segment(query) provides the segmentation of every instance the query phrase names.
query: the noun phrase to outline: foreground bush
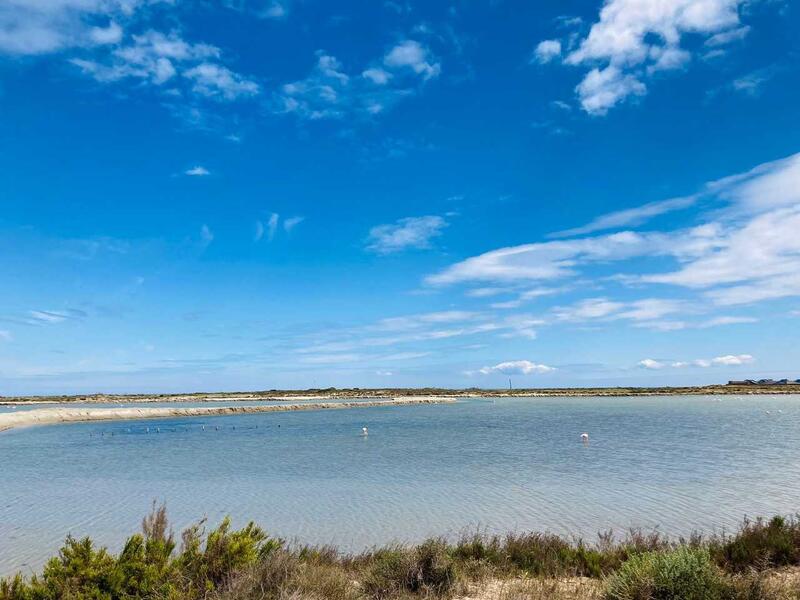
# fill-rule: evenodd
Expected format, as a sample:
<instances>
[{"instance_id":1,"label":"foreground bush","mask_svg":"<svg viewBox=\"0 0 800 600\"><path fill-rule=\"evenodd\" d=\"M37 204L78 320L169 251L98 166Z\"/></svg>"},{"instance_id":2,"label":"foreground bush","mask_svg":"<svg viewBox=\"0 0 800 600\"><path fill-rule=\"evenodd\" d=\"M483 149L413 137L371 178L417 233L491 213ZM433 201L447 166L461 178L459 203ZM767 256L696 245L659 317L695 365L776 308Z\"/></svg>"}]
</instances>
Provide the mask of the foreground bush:
<instances>
[{"instance_id":1,"label":"foreground bush","mask_svg":"<svg viewBox=\"0 0 800 600\"><path fill-rule=\"evenodd\" d=\"M475 534L452 544L437 538L416 546L392 546L357 555L343 555L331 547L289 547L252 523L234 530L229 519L207 532L202 522L184 531L177 542L168 524L165 508L156 508L142 523L142 532L131 536L117 556L95 546L90 539L68 537L57 556L48 561L40 574L27 578L18 576L0 580L0 600L408 600L414 597L443 599L465 591L467 585L488 584L488 597L504 600L584 600L603 597L607 600L800 600L800 571L787 571L777 578L769 568L800 564L800 525L793 519L746 522L736 536L671 542L658 534L633 531L619 541L605 533L593 546L548 534L527 533L498 536Z\"/></svg>"},{"instance_id":2,"label":"foreground bush","mask_svg":"<svg viewBox=\"0 0 800 600\"><path fill-rule=\"evenodd\" d=\"M381 599L407 592L438 596L448 595L456 589L458 582L458 576L456 564L450 554L448 546L442 540L431 540L413 549L393 549L376 552L369 561L362 586L365 593L372 598Z\"/></svg>"},{"instance_id":3,"label":"foreground bush","mask_svg":"<svg viewBox=\"0 0 800 600\"><path fill-rule=\"evenodd\" d=\"M624 563L616 573L607 582L605 593L606 600L718 600L722 597L723 583L718 568L712 561L708 550L683 547L667 552L649 552L635 556Z\"/></svg>"},{"instance_id":4,"label":"foreground bush","mask_svg":"<svg viewBox=\"0 0 800 600\"><path fill-rule=\"evenodd\" d=\"M781 566L800 565L800 524L796 518L787 519L777 516L766 522L761 519L745 522L739 532L734 538L711 544L718 563L730 571L741 572L751 569L762 569Z\"/></svg>"}]
</instances>

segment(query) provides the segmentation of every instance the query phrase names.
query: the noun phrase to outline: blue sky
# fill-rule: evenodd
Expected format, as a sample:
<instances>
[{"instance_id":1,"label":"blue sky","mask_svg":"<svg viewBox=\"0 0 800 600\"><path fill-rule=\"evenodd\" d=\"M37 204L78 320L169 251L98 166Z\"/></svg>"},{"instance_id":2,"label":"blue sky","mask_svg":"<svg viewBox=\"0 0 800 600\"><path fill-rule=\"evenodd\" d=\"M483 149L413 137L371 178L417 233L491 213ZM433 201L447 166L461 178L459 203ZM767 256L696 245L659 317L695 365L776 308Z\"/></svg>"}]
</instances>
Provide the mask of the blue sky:
<instances>
[{"instance_id":1,"label":"blue sky","mask_svg":"<svg viewBox=\"0 0 800 600\"><path fill-rule=\"evenodd\" d=\"M800 377L800 162L799 7L781 0L618 0L571 2L321 2L314 0L6 0L0 7L0 283L0 394L218 390L351 386L508 386L649 385L714 383L742 377Z\"/></svg>"}]
</instances>

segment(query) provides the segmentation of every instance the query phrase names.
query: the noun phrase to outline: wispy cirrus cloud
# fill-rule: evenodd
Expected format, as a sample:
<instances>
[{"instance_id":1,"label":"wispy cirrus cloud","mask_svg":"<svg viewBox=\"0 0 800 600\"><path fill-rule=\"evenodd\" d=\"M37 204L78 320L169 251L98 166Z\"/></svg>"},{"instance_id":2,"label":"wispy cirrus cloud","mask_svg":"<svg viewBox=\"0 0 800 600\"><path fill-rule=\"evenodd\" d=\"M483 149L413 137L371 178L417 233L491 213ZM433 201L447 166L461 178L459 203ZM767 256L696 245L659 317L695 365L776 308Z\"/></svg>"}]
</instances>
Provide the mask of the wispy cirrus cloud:
<instances>
[{"instance_id":1,"label":"wispy cirrus cloud","mask_svg":"<svg viewBox=\"0 0 800 600\"><path fill-rule=\"evenodd\" d=\"M213 241L215 237L213 232L207 224L203 224L200 229L200 242L203 247L210 245Z\"/></svg>"},{"instance_id":2,"label":"wispy cirrus cloud","mask_svg":"<svg viewBox=\"0 0 800 600\"><path fill-rule=\"evenodd\" d=\"M372 252L385 255L400 252L411 249L430 249L433 239L440 236L448 224L444 217L433 215L428 216L403 218L392 224L384 224L373 227L368 234L366 249Z\"/></svg>"},{"instance_id":3,"label":"wispy cirrus cloud","mask_svg":"<svg viewBox=\"0 0 800 600\"><path fill-rule=\"evenodd\" d=\"M407 39L398 43L387 51L382 60L355 73L347 72L343 64L335 57L322 51L317 53L316 63L309 75L304 79L284 84L274 97L275 111L280 114L290 114L305 120L339 119L349 116L368 118L384 113L400 100L416 93L426 81L436 78L442 67L429 48L415 40Z\"/></svg>"},{"instance_id":4,"label":"wispy cirrus cloud","mask_svg":"<svg viewBox=\"0 0 800 600\"><path fill-rule=\"evenodd\" d=\"M305 217L301 216L294 216L288 218L284 220L283 226L285 233L291 233L301 222L305 221Z\"/></svg>"},{"instance_id":5,"label":"wispy cirrus cloud","mask_svg":"<svg viewBox=\"0 0 800 600\"><path fill-rule=\"evenodd\" d=\"M700 254L710 244L716 243L716 239L707 228L698 227L671 233L625 231L608 235L528 244L498 249L464 260L426 278L428 284L436 286L454 285L463 283L540 281L563 279L578 275L582 266L598 263L618 262L638 257L655 256L676 256L682 258Z\"/></svg>"},{"instance_id":6,"label":"wispy cirrus cloud","mask_svg":"<svg viewBox=\"0 0 800 600\"><path fill-rule=\"evenodd\" d=\"M298 355L355 353L366 354L380 350L393 349L388 355L381 355L384 360L412 359L428 354L440 344L450 344L458 339L489 336L493 337L530 339L535 338L535 327L543 324L542 320L528 314L516 314L499 317L493 313L457 310L447 310L385 318L361 327L325 330L313 333L309 339L298 346L295 351Z\"/></svg>"},{"instance_id":7,"label":"wispy cirrus cloud","mask_svg":"<svg viewBox=\"0 0 800 600\"><path fill-rule=\"evenodd\" d=\"M674 369L680 369L690 367L707 368L711 367L740 366L753 363L755 359L752 355L746 354L741 354L737 355L724 355L708 359L697 359L689 361L672 361L668 360L647 358L640 361L637 366L641 368L651 370Z\"/></svg>"},{"instance_id":8,"label":"wispy cirrus cloud","mask_svg":"<svg viewBox=\"0 0 800 600\"><path fill-rule=\"evenodd\" d=\"M254 241L258 242L265 237L270 243L274 240L279 228L281 221L280 213L271 213L266 221L258 220L255 225L255 230ZM285 233L289 234L301 223L305 220L305 217L299 216L293 216L283 220L282 226Z\"/></svg>"},{"instance_id":9,"label":"wispy cirrus cloud","mask_svg":"<svg viewBox=\"0 0 800 600\"><path fill-rule=\"evenodd\" d=\"M499 373L507 375L515 374L520 375L543 374L553 372L557 368L546 365L534 363L528 360L517 360L513 361L508 361L499 363L492 366L486 366L481 368L477 372L484 375Z\"/></svg>"},{"instance_id":10,"label":"wispy cirrus cloud","mask_svg":"<svg viewBox=\"0 0 800 600\"><path fill-rule=\"evenodd\" d=\"M72 321L81 321L89 316L87 312L81 309L65 308L67 309L48 310L40 309L30 310L21 315L0 317L0 321L8 322L21 325L39 326L52 325Z\"/></svg>"},{"instance_id":11,"label":"wispy cirrus cloud","mask_svg":"<svg viewBox=\"0 0 800 600\"><path fill-rule=\"evenodd\" d=\"M697 195L652 202L639 206L601 215L585 225L553 233L548 237L557 238L579 236L606 230L638 226L653 218L661 215L693 206L697 201Z\"/></svg>"},{"instance_id":12,"label":"wispy cirrus cloud","mask_svg":"<svg viewBox=\"0 0 800 600\"><path fill-rule=\"evenodd\" d=\"M639 285L661 284L702 291L702 299L717 305L740 305L776 298L800 296L800 238L794 233L800 229L800 158L800 154L760 165L748 171L706 183L697 194L601 216L587 225L567 232L578 237L526 244L493 250L461 261L425 278L428 284L437 287L468 284L488 287L591 277L590 270L602 265L626 264L637 261L638 274L620 275L619 281ZM701 201L709 207L706 213L700 213L701 225L670 231L623 231L610 234L580 237L581 233L633 223ZM661 263L660 268L646 267L656 259ZM678 327L675 323L661 323L665 327Z\"/></svg>"},{"instance_id":13,"label":"wispy cirrus cloud","mask_svg":"<svg viewBox=\"0 0 800 600\"><path fill-rule=\"evenodd\" d=\"M218 47L208 44L187 42L176 29L167 34L153 29L139 35L133 35L129 41L117 45L105 55L74 58L70 61L84 73L103 83L111 83L131 79L146 83L167 94L182 93L197 97L226 102L253 97L261 91L258 83L233 71L220 63L222 52Z\"/></svg>"}]
</instances>

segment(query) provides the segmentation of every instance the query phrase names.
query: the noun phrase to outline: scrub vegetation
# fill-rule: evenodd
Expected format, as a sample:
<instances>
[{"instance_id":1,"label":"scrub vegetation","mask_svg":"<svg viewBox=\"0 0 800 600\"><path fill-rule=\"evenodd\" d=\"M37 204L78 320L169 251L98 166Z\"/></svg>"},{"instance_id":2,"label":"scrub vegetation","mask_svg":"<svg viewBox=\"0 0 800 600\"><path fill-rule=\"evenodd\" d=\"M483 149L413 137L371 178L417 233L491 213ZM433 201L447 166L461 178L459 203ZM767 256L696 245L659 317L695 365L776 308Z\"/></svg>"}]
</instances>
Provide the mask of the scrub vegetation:
<instances>
[{"instance_id":1,"label":"scrub vegetation","mask_svg":"<svg viewBox=\"0 0 800 600\"><path fill-rule=\"evenodd\" d=\"M229 518L210 530L201 521L176 537L168 523L166 508L155 506L142 523L141 532L130 536L117 556L95 545L91 539L68 537L57 556L50 559L39 574L27 577L20 574L0 581L0 600L122 600L145 599L184 600L383 600L425 598L463 598L508 600L571 599L627 600L800 600L800 522L795 518L747 521L735 535L670 540L659 534L632 531L619 540L605 532L592 545L542 533L523 533L494 536L477 533L452 542L435 538L415 546L388 546L353 555L341 553L332 547L296 546L271 536L252 522L235 530Z\"/></svg>"}]
</instances>

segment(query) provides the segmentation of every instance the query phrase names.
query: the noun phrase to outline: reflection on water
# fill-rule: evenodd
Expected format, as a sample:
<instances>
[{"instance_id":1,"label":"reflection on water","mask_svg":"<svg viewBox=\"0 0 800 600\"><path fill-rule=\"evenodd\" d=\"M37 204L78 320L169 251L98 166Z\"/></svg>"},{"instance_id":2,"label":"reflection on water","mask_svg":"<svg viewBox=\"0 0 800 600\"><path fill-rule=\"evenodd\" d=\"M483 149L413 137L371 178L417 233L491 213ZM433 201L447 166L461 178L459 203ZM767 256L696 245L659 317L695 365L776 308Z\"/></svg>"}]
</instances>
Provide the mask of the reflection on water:
<instances>
[{"instance_id":1,"label":"reflection on water","mask_svg":"<svg viewBox=\"0 0 800 600\"><path fill-rule=\"evenodd\" d=\"M479 526L490 531L533 529L592 537L601 529L645 526L676 534L735 526L744 516L795 512L800 503L800 396L751 397L551 398L469 401L453 405L427 405L164 420L91 423L23 429L0 434L0 573L40 566L67 534L90 535L117 551L125 535L135 530L153 499L165 500L177 528L207 515L213 523L229 513L237 524L253 518L274 534L314 543L332 542L349 550L393 541L414 541L428 535L451 534Z\"/></svg>"}]
</instances>

